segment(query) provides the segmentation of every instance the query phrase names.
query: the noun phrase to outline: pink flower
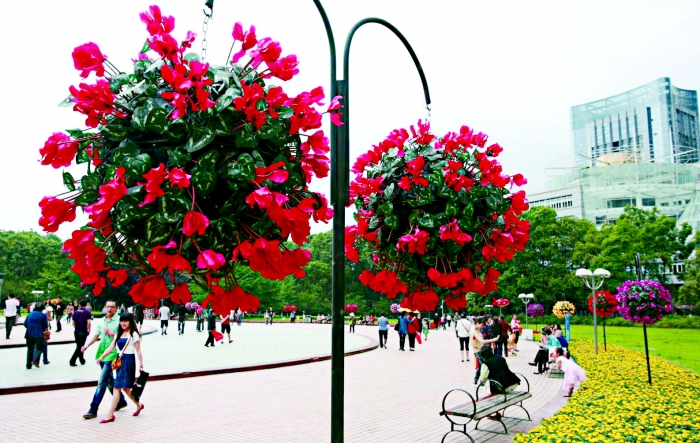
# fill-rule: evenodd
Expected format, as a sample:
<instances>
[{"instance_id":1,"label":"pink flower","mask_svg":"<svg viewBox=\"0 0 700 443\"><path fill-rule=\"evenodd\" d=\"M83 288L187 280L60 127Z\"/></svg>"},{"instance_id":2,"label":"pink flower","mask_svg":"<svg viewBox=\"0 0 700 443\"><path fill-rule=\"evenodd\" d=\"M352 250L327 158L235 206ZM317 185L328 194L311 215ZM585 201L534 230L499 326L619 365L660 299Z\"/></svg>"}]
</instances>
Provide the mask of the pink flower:
<instances>
[{"instance_id":1,"label":"pink flower","mask_svg":"<svg viewBox=\"0 0 700 443\"><path fill-rule=\"evenodd\" d=\"M168 174L167 178L170 182L170 186L172 187L176 186L181 189L190 186L190 181L191 175L185 173L184 169L177 168L173 168Z\"/></svg>"},{"instance_id":2,"label":"pink flower","mask_svg":"<svg viewBox=\"0 0 700 443\"><path fill-rule=\"evenodd\" d=\"M61 167L69 167L76 154L79 144L77 141L71 139L68 135L61 133L53 133L45 143L43 148L39 150L42 157L41 164L44 165L50 165L54 168L57 169Z\"/></svg>"},{"instance_id":3,"label":"pink flower","mask_svg":"<svg viewBox=\"0 0 700 443\"><path fill-rule=\"evenodd\" d=\"M408 234L401 237L397 243L396 248L404 252L413 253L417 253L420 255L424 255L427 251L427 242L429 238L428 232L422 231L418 228L416 228L415 234Z\"/></svg>"},{"instance_id":4,"label":"pink flower","mask_svg":"<svg viewBox=\"0 0 700 443\"><path fill-rule=\"evenodd\" d=\"M98 46L95 43L89 42L75 48L72 54L75 69L82 71L80 75L83 78L87 78L90 72L95 72L98 77L104 77L104 69L103 62L107 59L101 52Z\"/></svg>"},{"instance_id":5,"label":"pink flower","mask_svg":"<svg viewBox=\"0 0 700 443\"><path fill-rule=\"evenodd\" d=\"M155 201L157 198L166 195L161 186L168 174L165 170L165 166L162 162L157 168L154 168L142 176L147 179L147 183L137 183L140 185L145 187L147 194L143 202L137 206L142 207Z\"/></svg>"},{"instance_id":6,"label":"pink flower","mask_svg":"<svg viewBox=\"0 0 700 443\"><path fill-rule=\"evenodd\" d=\"M226 264L226 260L224 256L210 249L204 251L200 253L197 259L197 267L201 269L209 269L213 271L217 271L218 269Z\"/></svg>"},{"instance_id":7,"label":"pink flower","mask_svg":"<svg viewBox=\"0 0 700 443\"><path fill-rule=\"evenodd\" d=\"M255 27L251 26L249 32L243 32L243 28L241 23L236 23L233 28L232 35L234 41L242 41L242 47L240 51L235 54L232 59L232 63L237 63L240 58L245 55L246 51L252 48L257 44L257 40L255 32Z\"/></svg>"},{"instance_id":8,"label":"pink flower","mask_svg":"<svg viewBox=\"0 0 700 443\"><path fill-rule=\"evenodd\" d=\"M205 234L206 230L210 223L208 218L203 214L198 212L190 211L185 216L183 222L183 227L182 231L185 236L192 237L196 233L201 236Z\"/></svg>"}]
</instances>

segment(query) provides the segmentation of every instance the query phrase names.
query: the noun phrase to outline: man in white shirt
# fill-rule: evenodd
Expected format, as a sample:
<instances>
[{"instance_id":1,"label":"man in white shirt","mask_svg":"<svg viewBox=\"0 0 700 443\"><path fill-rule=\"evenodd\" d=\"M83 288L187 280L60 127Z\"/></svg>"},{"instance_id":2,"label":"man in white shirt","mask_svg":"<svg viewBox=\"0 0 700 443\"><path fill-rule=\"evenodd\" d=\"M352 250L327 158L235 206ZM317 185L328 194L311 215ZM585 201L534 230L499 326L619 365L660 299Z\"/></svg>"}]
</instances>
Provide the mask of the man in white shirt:
<instances>
[{"instance_id":1,"label":"man in white shirt","mask_svg":"<svg viewBox=\"0 0 700 443\"><path fill-rule=\"evenodd\" d=\"M466 314L462 313L460 319L456 323L456 332L460 342L460 353L463 363L465 360L469 362L469 339L470 333L472 326L471 322L466 318Z\"/></svg>"},{"instance_id":2,"label":"man in white shirt","mask_svg":"<svg viewBox=\"0 0 700 443\"><path fill-rule=\"evenodd\" d=\"M6 321L5 323L6 331L6 339L9 339L12 328L15 326L16 322L17 314L17 310L20 304L16 297L14 293L10 293L8 298L5 302L5 308L4 313Z\"/></svg>"},{"instance_id":3,"label":"man in white shirt","mask_svg":"<svg viewBox=\"0 0 700 443\"><path fill-rule=\"evenodd\" d=\"M166 306L164 305L160 307L158 311L161 325L160 324L161 330L161 335L167 335L167 329L169 321L170 311L170 309Z\"/></svg>"}]
</instances>

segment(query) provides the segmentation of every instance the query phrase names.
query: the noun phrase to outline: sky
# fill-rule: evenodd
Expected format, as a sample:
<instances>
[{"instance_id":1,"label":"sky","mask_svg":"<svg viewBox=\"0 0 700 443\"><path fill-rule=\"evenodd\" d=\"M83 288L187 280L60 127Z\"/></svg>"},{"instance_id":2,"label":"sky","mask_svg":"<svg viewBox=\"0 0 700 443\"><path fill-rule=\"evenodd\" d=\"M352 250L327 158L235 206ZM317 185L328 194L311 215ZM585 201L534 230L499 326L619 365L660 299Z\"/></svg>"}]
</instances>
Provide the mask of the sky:
<instances>
[{"instance_id":1,"label":"sky","mask_svg":"<svg viewBox=\"0 0 700 443\"><path fill-rule=\"evenodd\" d=\"M527 193L541 192L554 166L568 166L571 158L570 107L620 93L661 77L670 77L673 85L686 89L700 90L700 71L696 68L700 55L699 2L694 0L572 1L372 0L324 0L324 6L333 28L338 52L338 77L342 77L342 53L348 32L357 21L370 16L387 20L401 31L413 47L425 71L432 101L430 117L434 134L441 135L465 125L489 135L489 140L505 148L500 158L507 174L523 173L528 179ZM5 32L4 64L0 72L3 103L0 113L4 135L0 143L0 230L40 230L38 202L44 197L63 193L61 170L39 165L39 150L51 133L84 126L84 116L56 105L68 96L68 87L82 82L70 57L74 47L94 41L119 69L131 73L131 59L138 52L148 35L137 14L153 3L147 1L39 0L32 2L1 2L0 25ZM419 76L405 48L390 31L376 24L367 24L356 33L351 47L349 85L351 162L394 129L408 126L428 117ZM207 35L207 62L224 65L232 40L233 24L255 25L258 37L268 36L281 43L283 54L297 54L300 74L282 85L290 95L322 86L329 91L329 49L322 21L311 0L216 0ZM190 29L199 36L192 49L200 52L204 0L159 0L162 13L176 17L175 37L180 41ZM74 223L63 225L57 234L66 239L88 219L80 214ZM321 179L311 189L329 194L330 179ZM85 164L68 168L77 178L84 173ZM330 225L320 224L312 232L329 231Z\"/></svg>"}]
</instances>

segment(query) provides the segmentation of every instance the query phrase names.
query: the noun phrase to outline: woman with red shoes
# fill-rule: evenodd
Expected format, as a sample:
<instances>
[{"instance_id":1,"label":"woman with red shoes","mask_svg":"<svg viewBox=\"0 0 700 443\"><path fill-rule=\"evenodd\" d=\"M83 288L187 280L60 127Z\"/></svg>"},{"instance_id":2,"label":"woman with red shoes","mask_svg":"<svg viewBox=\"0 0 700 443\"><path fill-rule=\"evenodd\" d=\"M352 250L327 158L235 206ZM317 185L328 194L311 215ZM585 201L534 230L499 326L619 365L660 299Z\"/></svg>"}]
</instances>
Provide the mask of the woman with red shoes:
<instances>
[{"instance_id":1,"label":"woman with red shoes","mask_svg":"<svg viewBox=\"0 0 700 443\"><path fill-rule=\"evenodd\" d=\"M131 394L131 389L134 383L136 367L135 355L138 356L140 373L144 371L141 349L141 336L136 325L133 315L128 313L124 313L120 315L120 323L115 339L110 346L104 352L97 361L98 364L117 347L119 351L119 355L121 364L115 371L113 389L114 387L113 399L106 419L101 420L100 423L107 423L115 421L114 413L117 407L120 397L119 393L123 393L127 397L137 406L137 410L132 414L137 417L144 408L143 404L133 398Z\"/></svg>"}]
</instances>

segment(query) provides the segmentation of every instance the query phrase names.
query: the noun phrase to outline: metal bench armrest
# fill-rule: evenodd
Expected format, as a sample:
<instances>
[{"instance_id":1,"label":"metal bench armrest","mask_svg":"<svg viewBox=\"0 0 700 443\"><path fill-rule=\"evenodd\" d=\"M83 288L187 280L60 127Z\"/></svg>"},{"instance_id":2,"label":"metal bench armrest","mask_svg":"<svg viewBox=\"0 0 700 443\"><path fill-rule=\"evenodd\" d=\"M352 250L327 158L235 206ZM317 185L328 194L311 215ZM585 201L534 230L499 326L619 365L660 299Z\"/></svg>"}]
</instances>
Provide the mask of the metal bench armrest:
<instances>
[{"instance_id":1,"label":"metal bench armrest","mask_svg":"<svg viewBox=\"0 0 700 443\"><path fill-rule=\"evenodd\" d=\"M467 394L472 403L473 409L471 416L472 418L476 413L476 402L473 396L466 391L462 389L454 389L446 393L444 397L442 402L442 406L443 414L447 416L448 412L445 407L446 400L447 398L452 392L459 391L464 393Z\"/></svg>"},{"instance_id":2,"label":"metal bench armrest","mask_svg":"<svg viewBox=\"0 0 700 443\"><path fill-rule=\"evenodd\" d=\"M500 388L503 393L504 397L504 401L507 401L507 398L505 390L501 384L495 380L488 379L487 381L490 383L494 383ZM477 387L476 394L476 400L479 401L479 389L482 387L480 383Z\"/></svg>"},{"instance_id":3,"label":"metal bench armrest","mask_svg":"<svg viewBox=\"0 0 700 443\"><path fill-rule=\"evenodd\" d=\"M515 373L515 375L519 377L521 379L525 381L527 385L527 391L529 394L530 390L530 385L528 379L523 375L519 373Z\"/></svg>"}]
</instances>

